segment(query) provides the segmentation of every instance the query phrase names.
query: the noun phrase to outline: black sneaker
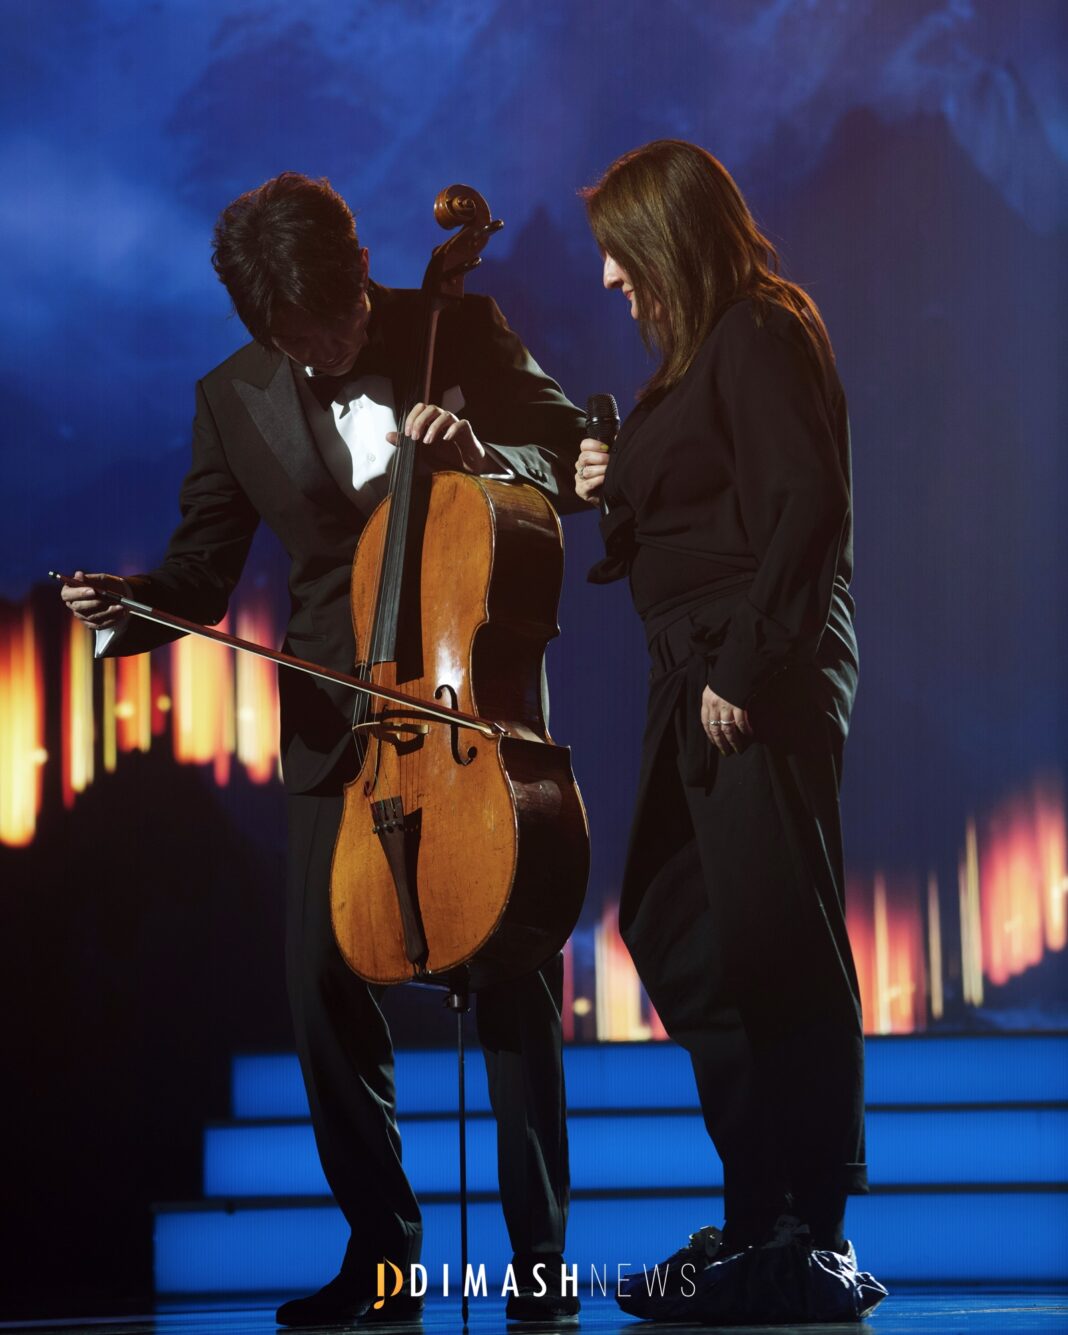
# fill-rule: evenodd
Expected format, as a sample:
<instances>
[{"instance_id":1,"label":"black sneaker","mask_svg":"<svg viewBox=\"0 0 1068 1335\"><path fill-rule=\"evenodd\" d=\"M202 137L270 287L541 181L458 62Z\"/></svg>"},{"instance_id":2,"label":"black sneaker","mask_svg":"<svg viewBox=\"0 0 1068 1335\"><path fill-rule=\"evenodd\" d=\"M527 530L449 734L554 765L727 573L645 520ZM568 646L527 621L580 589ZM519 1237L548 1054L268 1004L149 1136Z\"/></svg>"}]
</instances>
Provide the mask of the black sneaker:
<instances>
[{"instance_id":1,"label":"black sneaker","mask_svg":"<svg viewBox=\"0 0 1068 1335\"><path fill-rule=\"evenodd\" d=\"M674 1302L692 1298L696 1277L725 1255L723 1231L713 1226L705 1226L691 1234L686 1245L652 1268L643 1267L642 1272L626 1276L617 1293L617 1303L626 1313L645 1319L668 1319L664 1314L666 1309L674 1310Z\"/></svg>"},{"instance_id":2,"label":"black sneaker","mask_svg":"<svg viewBox=\"0 0 1068 1335\"><path fill-rule=\"evenodd\" d=\"M713 1226L705 1226L690 1235L687 1245L675 1253L661 1264L661 1268L670 1271L674 1266L677 1273L683 1265L693 1265L698 1273L703 1270L714 1261L722 1258L724 1253L725 1235L723 1231Z\"/></svg>"},{"instance_id":3,"label":"black sneaker","mask_svg":"<svg viewBox=\"0 0 1068 1335\"><path fill-rule=\"evenodd\" d=\"M653 1284L642 1276L629 1277L630 1302L618 1299L625 1310L648 1320L679 1321L710 1326L761 1326L821 1323L855 1323L865 1318L886 1295L886 1290L869 1273L857 1271L854 1249L846 1242L844 1252L815 1246L809 1226L795 1215L780 1215L761 1243L733 1251L721 1246L714 1258L699 1271L687 1270L681 1285ZM692 1246L677 1253L680 1270L687 1261L700 1265L700 1249Z\"/></svg>"}]
</instances>

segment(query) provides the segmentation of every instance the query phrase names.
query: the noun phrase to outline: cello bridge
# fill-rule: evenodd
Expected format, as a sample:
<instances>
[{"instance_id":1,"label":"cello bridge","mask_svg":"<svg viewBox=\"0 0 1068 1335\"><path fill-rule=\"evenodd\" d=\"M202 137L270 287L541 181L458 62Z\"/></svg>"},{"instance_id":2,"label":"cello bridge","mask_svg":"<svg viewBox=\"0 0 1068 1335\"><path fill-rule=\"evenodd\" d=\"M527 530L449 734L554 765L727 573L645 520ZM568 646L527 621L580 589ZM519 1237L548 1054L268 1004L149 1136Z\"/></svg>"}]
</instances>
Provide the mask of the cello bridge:
<instances>
[{"instance_id":1,"label":"cello bridge","mask_svg":"<svg viewBox=\"0 0 1068 1335\"><path fill-rule=\"evenodd\" d=\"M374 720L366 723L353 725L352 732L366 731L368 735L380 741L389 741L397 747L418 737L429 735L430 725L426 723L401 723L392 721Z\"/></svg>"}]
</instances>

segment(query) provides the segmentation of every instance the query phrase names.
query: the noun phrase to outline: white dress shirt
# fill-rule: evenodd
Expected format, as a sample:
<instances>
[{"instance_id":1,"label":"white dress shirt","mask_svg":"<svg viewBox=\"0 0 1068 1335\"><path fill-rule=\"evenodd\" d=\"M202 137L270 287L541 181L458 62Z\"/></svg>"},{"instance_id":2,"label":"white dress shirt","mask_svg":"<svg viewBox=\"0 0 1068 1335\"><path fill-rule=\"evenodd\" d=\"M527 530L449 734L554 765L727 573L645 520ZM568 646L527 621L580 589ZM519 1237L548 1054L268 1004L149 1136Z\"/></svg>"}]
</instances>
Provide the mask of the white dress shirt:
<instances>
[{"instance_id":1,"label":"white dress shirt","mask_svg":"<svg viewBox=\"0 0 1068 1335\"><path fill-rule=\"evenodd\" d=\"M388 488L387 472L397 451L386 441L386 434L397 429L393 385L389 378L380 374L357 376L340 386L338 396L325 410L308 385L312 368L305 368L304 374L295 376L304 411L317 447L333 477L343 491L367 517L384 497ZM458 389L454 392L462 407L463 400Z\"/></svg>"},{"instance_id":2,"label":"white dress shirt","mask_svg":"<svg viewBox=\"0 0 1068 1335\"><path fill-rule=\"evenodd\" d=\"M378 374L356 376L338 386L340 393L326 409L307 384L313 368L306 367L303 374L295 374L298 391L313 438L330 472L345 495L354 502L367 519L387 493L389 485L388 472L397 449L386 440L387 433L397 430L393 384L388 377ZM509 466L487 450L484 472L486 476L510 480L516 476ZM96 631L94 654L99 658L131 614L127 613L115 626ZM459 415L465 401L461 389L457 385L443 392L440 407Z\"/></svg>"}]
</instances>

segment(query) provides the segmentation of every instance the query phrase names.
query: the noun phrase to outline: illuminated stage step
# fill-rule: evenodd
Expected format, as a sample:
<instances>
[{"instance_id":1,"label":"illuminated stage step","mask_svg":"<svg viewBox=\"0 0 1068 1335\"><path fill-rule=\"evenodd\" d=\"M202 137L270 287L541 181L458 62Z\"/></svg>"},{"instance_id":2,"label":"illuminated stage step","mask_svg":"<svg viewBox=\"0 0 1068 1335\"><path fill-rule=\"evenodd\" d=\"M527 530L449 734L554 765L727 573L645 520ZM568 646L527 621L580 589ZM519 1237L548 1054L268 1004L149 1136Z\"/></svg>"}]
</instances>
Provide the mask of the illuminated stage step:
<instances>
[{"instance_id":1,"label":"illuminated stage step","mask_svg":"<svg viewBox=\"0 0 1068 1335\"><path fill-rule=\"evenodd\" d=\"M997 1191L968 1191L878 1193L851 1201L848 1228L862 1266L892 1286L894 1281L1061 1283L1064 1278L1064 1238L1068 1233L1068 1191ZM328 1201L252 1202L160 1209L156 1216L156 1288L162 1294L310 1292L331 1277L344 1250L347 1230L342 1217ZM568 1261L579 1266L580 1295L589 1291L591 1265L612 1276L620 1263L636 1268L667 1257L695 1227L722 1220L721 1199L714 1194L577 1198L572 1202L568 1233ZM510 1251L499 1203L476 1200L470 1205L470 1260L485 1265L488 1279L498 1292ZM423 1257L432 1287L440 1290L442 1266L448 1263L454 1284L458 1268L458 1215L455 1203L423 1202L425 1235Z\"/></svg>"},{"instance_id":2,"label":"illuminated stage step","mask_svg":"<svg viewBox=\"0 0 1068 1335\"><path fill-rule=\"evenodd\" d=\"M1068 1035L879 1038L868 1041L869 1154L874 1194L851 1201L848 1227L864 1265L886 1281L1058 1282L1064 1279L1063 1239L1068 1233L1068 1036ZM343 1250L346 1225L323 1191L294 1056L239 1056L233 1064L232 1121L206 1129L204 1202L159 1208L155 1217L157 1291L176 1294L308 1291L330 1277ZM689 1060L670 1043L573 1046L565 1051L574 1188L567 1252L588 1292L589 1268L663 1259L693 1228L722 1220L718 1165L699 1120ZM426 1228L424 1258L435 1286L443 1264L457 1265L455 1053L437 1050L397 1054L397 1086L406 1165L422 1198ZM480 1059L473 1053L468 1069L469 1131L472 1239L470 1253L498 1286L510 1253L496 1188L494 1135Z\"/></svg>"},{"instance_id":3,"label":"illuminated stage step","mask_svg":"<svg viewBox=\"0 0 1068 1335\"><path fill-rule=\"evenodd\" d=\"M867 1040L866 1098L871 1105L996 1104L1011 1100L1016 1103L1068 1103L1068 1034L1015 1036L1004 1035L875 1037ZM695 1102L694 1079L688 1057L672 1043L613 1043L569 1047L564 1051L569 1109L691 1108ZM232 1080L232 1115L237 1118L307 1118L308 1110L296 1057L290 1054L240 1055L234 1061ZM397 1106L406 1113L454 1112L456 1105L456 1056L448 1050L397 1053ZM479 1054L471 1053L466 1084L469 1109L488 1112L486 1084Z\"/></svg>"},{"instance_id":4,"label":"illuminated stage step","mask_svg":"<svg viewBox=\"0 0 1068 1335\"><path fill-rule=\"evenodd\" d=\"M872 1185L956 1185L980 1180L988 1184L1068 1182L1068 1107L1003 1107L965 1109L869 1110L866 1120ZM722 1170L698 1113L636 1115L619 1112L608 1115L575 1115L569 1121L571 1180L575 1190L722 1187ZM208 1127L205 1138L204 1192L208 1198L327 1195L309 1121L266 1123L234 1123ZM405 1169L418 1195L458 1192L457 1125L454 1118L409 1119L401 1118ZM469 1188L477 1192L497 1191L495 1122L481 1113L468 1120Z\"/></svg>"}]
</instances>

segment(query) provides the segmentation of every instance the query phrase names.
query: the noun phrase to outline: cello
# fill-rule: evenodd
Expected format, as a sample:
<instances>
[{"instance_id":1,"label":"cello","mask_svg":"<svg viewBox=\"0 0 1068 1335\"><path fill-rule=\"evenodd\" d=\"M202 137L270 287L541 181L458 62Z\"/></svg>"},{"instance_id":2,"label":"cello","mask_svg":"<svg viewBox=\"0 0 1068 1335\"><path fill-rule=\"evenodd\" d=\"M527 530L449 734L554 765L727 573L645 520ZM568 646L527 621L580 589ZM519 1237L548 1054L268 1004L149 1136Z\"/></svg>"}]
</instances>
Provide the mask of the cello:
<instances>
[{"instance_id":1,"label":"cello","mask_svg":"<svg viewBox=\"0 0 1068 1335\"><path fill-rule=\"evenodd\" d=\"M492 725L479 736L370 694L360 695L352 725L361 759L359 773L347 785L331 870L331 911L338 947L352 970L371 983L429 981L475 989L535 970L559 951L578 921L588 873L589 844L585 813L566 748L555 745L547 730L542 697L542 665L547 641L558 633L556 617L563 570L560 518L536 488L452 471L422 472L420 446L403 432L408 410L398 414L399 427L389 493L375 510L360 537L353 561L351 606L359 675L386 691L429 700ZM433 211L443 229L461 229L434 250L423 281L424 323L411 401L430 402L438 317L446 305L462 298L464 273L475 267L488 238L501 227L478 192L458 184L439 193Z\"/></svg>"},{"instance_id":2,"label":"cello","mask_svg":"<svg viewBox=\"0 0 1068 1335\"><path fill-rule=\"evenodd\" d=\"M587 822L566 749L555 745L546 730L540 672L547 641L558 633L556 615L562 571L561 523L548 501L533 487L453 472L421 473L417 443L399 431L389 491L362 532L353 562L351 606L359 662L349 675L217 631L101 587L95 590L135 615L349 687L359 694L352 725L362 768L347 788L331 873L332 917L339 948L350 967L369 982L431 981L465 992L532 971L554 956L572 932L582 904L589 861ZM462 294L463 277L501 223L493 221L483 198L466 186L441 191L433 211L442 228L460 231L434 250L423 284L425 316L413 399L429 400L438 315ZM51 577L68 584L72 577L49 571Z\"/></svg>"}]
</instances>

